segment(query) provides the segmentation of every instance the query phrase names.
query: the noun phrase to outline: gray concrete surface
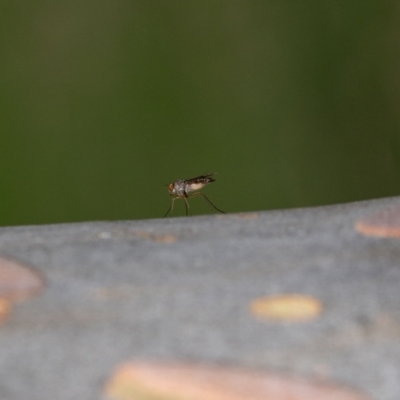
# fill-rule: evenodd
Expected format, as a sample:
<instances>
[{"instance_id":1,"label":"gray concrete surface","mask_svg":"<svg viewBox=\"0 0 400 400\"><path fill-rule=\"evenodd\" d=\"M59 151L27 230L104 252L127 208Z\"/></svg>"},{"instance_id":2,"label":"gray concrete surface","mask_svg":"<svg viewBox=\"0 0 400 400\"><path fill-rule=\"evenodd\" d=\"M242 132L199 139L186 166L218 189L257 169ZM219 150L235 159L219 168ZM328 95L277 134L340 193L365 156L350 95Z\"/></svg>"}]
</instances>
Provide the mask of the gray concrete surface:
<instances>
[{"instance_id":1,"label":"gray concrete surface","mask_svg":"<svg viewBox=\"0 0 400 400\"><path fill-rule=\"evenodd\" d=\"M399 197L348 204L314 208L259 212L255 215L217 215L136 221L103 222L0 228L0 254L17 258L34 266L47 278L47 288L42 295L16 305L10 319L0 327L0 399L11 400L85 400L101 398L102 387L117 364L131 359L154 360L203 361L261 368L308 377L326 375L330 380L362 390L374 400L400 400L400 239L365 237L355 231L354 224L360 217L400 202ZM318 319L304 323L277 323L258 320L249 312L249 304L255 298L280 293L304 293L320 299L324 305L324 312Z\"/></svg>"}]
</instances>

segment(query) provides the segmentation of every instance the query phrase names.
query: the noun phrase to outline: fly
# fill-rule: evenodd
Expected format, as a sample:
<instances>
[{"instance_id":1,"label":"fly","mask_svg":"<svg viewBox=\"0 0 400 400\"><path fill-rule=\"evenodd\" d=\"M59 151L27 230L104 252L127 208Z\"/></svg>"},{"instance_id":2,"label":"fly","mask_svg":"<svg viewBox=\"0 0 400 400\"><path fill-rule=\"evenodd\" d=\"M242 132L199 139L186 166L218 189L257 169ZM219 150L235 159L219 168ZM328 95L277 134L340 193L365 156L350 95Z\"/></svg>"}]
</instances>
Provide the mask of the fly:
<instances>
[{"instance_id":1,"label":"fly","mask_svg":"<svg viewBox=\"0 0 400 400\"><path fill-rule=\"evenodd\" d=\"M225 212L219 209L209 200L207 196L199 191L206 185L215 181L213 177L214 173L203 175L197 177L185 180L177 180L172 183L168 184L169 193L172 197L170 206L167 212L164 216L165 218L173 209L175 200L179 199L183 199L185 203L186 215L190 215L190 207L188 201L189 198L198 196L202 196L213 211L217 211L221 213Z\"/></svg>"}]
</instances>

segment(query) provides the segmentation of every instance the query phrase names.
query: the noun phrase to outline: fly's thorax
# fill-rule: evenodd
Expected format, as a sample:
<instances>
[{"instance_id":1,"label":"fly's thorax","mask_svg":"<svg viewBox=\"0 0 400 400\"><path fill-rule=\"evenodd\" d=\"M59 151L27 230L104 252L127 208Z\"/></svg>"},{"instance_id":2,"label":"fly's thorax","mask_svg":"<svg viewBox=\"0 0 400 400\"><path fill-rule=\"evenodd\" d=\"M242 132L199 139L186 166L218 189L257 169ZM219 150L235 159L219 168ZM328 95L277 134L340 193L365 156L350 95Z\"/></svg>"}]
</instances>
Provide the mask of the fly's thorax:
<instances>
[{"instance_id":1,"label":"fly's thorax","mask_svg":"<svg viewBox=\"0 0 400 400\"><path fill-rule=\"evenodd\" d=\"M182 180L178 180L173 183L169 185L169 191L170 195L181 196L185 196L185 188L184 181Z\"/></svg>"}]
</instances>

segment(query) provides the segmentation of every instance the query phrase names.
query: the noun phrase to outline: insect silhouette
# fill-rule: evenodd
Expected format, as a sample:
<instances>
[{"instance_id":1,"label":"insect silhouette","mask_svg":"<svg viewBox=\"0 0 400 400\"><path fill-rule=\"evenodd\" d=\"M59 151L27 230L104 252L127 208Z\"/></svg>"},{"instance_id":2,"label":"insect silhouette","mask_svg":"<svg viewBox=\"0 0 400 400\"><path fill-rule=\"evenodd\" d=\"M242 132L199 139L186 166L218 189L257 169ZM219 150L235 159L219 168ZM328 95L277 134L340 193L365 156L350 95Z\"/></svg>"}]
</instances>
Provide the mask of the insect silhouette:
<instances>
[{"instance_id":1,"label":"insect silhouette","mask_svg":"<svg viewBox=\"0 0 400 400\"><path fill-rule=\"evenodd\" d=\"M194 197L198 196L202 196L213 211L217 211L221 213L226 213L219 209L209 200L207 196L199 191L206 185L215 181L213 177L214 173L203 175L197 177L185 180L177 180L169 184L168 187L169 193L172 197L170 206L164 217L173 211L174 204L175 200L179 199L183 199L185 203L186 215L191 214L188 199Z\"/></svg>"}]
</instances>

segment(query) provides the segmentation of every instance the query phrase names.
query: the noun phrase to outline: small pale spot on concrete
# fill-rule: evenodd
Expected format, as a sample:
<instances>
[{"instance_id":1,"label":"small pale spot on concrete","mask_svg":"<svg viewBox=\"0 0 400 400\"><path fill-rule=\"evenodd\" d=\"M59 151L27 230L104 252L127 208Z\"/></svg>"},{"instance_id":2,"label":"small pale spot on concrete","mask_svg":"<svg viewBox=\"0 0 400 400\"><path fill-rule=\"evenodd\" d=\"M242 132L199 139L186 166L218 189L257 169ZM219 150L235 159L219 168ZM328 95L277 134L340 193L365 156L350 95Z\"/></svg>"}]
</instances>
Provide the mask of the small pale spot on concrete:
<instances>
[{"instance_id":1,"label":"small pale spot on concrete","mask_svg":"<svg viewBox=\"0 0 400 400\"><path fill-rule=\"evenodd\" d=\"M360 233L367 236L385 237L389 238L392 237L396 238L400 238L400 205L396 205L366 216L358 221L355 225L355 229Z\"/></svg>"},{"instance_id":2,"label":"small pale spot on concrete","mask_svg":"<svg viewBox=\"0 0 400 400\"><path fill-rule=\"evenodd\" d=\"M100 232L98 235L99 238L104 239L110 239L112 235L111 234L110 232Z\"/></svg>"},{"instance_id":3,"label":"small pale spot on concrete","mask_svg":"<svg viewBox=\"0 0 400 400\"><path fill-rule=\"evenodd\" d=\"M10 259L0 258L0 297L3 298L14 301L20 301L40 293L44 289L45 285L44 278L31 267Z\"/></svg>"},{"instance_id":4,"label":"small pale spot on concrete","mask_svg":"<svg viewBox=\"0 0 400 400\"><path fill-rule=\"evenodd\" d=\"M299 294L284 294L258 298L251 302L250 309L252 314L257 317L263 319L279 321L304 321L316 318L321 314L323 308L321 302L317 299L311 296Z\"/></svg>"},{"instance_id":5,"label":"small pale spot on concrete","mask_svg":"<svg viewBox=\"0 0 400 400\"><path fill-rule=\"evenodd\" d=\"M245 400L368 400L365 396L359 392L337 384L324 382L317 382L258 370L233 367L199 364L142 362L121 364L106 385L105 394L108 399L121 400Z\"/></svg>"}]
</instances>

